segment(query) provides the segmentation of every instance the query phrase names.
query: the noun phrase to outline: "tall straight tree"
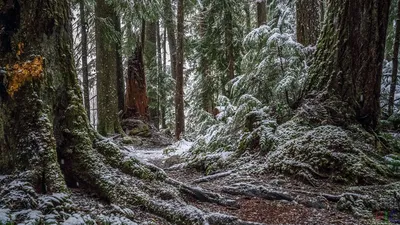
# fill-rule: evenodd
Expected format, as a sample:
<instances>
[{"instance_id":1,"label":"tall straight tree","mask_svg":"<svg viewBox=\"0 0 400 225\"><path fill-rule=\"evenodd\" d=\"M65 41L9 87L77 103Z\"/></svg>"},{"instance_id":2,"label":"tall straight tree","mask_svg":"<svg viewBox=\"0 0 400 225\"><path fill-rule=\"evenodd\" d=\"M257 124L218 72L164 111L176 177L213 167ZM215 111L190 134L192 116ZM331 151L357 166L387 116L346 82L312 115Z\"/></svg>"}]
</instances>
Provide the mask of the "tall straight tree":
<instances>
[{"instance_id":1,"label":"tall straight tree","mask_svg":"<svg viewBox=\"0 0 400 225\"><path fill-rule=\"evenodd\" d=\"M296 23L297 41L305 46L314 45L317 43L318 37L320 33L320 27L321 13L320 11L324 1L316 0L296 0Z\"/></svg>"},{"instance_id":2,"label":"tall straight tree","mask_svg":"<svg viewBox=\"0 0 400 225\"><path fill-rule=\"evenodd\" d=\"M223 81L223 86L225 86L226 82L233 79L235 75L235 63L234 46L233 19L232 13L230 9L232 3L228 1L224 1L224 3L223 3L225 7L224 12L224 39L225 43L226 59L228 64L227 69L227 76L224 82Z\"/></svg>"},{"instance_id":3,"label":"tall straight tree","mask_svg":"<svg viewBox=\"0 0 400 225\"><path fill-rule=\"evenodd\" d=\"M151 21L146 23L146 39L144 47L144 53L145 65L147 69L147 79L150 80L150 78L156 78L157 76L157 22ZM149 93L149 109L150 119L154 124L155 127L159 128L159 122L157 104L157 90L154 90L155 94L151 95ZM156 82L156 79L151 80L154 82Z\"/></svg>"},{"instance_id":4,"label":"tall straight tree","mask_svg":"<svg viewBox=\"0 0 400 225\"><path fill-rule=\"evenodd\" d=\"M119 112L124 110L124 101L125 87L124 80L123 67L122 46L122 35L121 24L119 16L116 13L114 19L114 24L115 30L117 33L118 40L116 40L116 69L117 83L116 90L117 88L118 104L118 110Z\"/></svg>"},{"instance_id":5,"label":"tall straight tree","mask_svg":"<svg viewBox=\"0 0 400 225\"><path fill-rule=\"evenodd\" d=\"M394 109L395 95L397 83L398 67L399 62L398 55L399 57L400 36L400 0L399 0L397 6L397 13L395 33L393 49L393 56L392 61L393 65L392 72L391 80L389 97L388 108L388 116L392 116Z\"/></svg>"},{"instance_id":6,"label":"tall straight tree","mask_svg":"<svg viewBox=\"0 0 400 225\"><path fill-rule=\"evenodd\" d=\"M327 111L330 115L333 123L342 125L354 122L360 123L367 129L373 130L377 128L380 111L379 101L382 72L382 61L383 61L390 0L331 0L328 4L324 28L318 42L314 63L310 69L310 77L309 90L318 93L314 99L329 107Z\"/></svg>"},{"instance_id":7,"label":"tall straight tree","mask_svg":"<svg viewBox=\"0 0 400 225\"><path fill-rule=\"evenodd\" d=\"M203 110L211 114L213 111L213 96L214 92L212 84L212 80L210 76L210 72L209 67L210 63L207 59L207 50L208 44L205 38L205 33L207 28L206 17L206 10L207 9L203 8L201 14L201 18L199 26L199 31L200 37L203 41L201 43L199 51L200 53L199 71L201 76L202 85L201 86L201 90L199 90L201 93L202 106Z\"/></svg>"},{"instance_id":8,"label":"tall straight tree","mask_svg":"<svg viewBox=\"0 0 400 225\"><path fill-rule=\"evenodd\" d=\"M96 56L97 86L97 107L98 123L97 128L100 134L104 135L108 135L121 131L119 130L118 105L117 82L117 58L116 49L117 45L116 41L109 37L110 31L108 24L114 25L114 21L116 17L114 7L105 0L97 0L96 3L95 13L96 17L95 29L96 41Z\"/></svg>"},{"instance_id":9,"label":"tall straight tree","mask_svg":"<svg viewBox=\"0 0 400 225\"><path fill-rule=\"evenodd\" d=\"M183 89L184 81L183 77L184 55L184 0L178 0L177 21L177 53L176 76L176 80L175 103L175 138L179 140L181 137L181 135L184 131L185 127L184 120L185 122L184 109L184 102L183 95L184 97Z\"/></svg>"},{"instance_id":10,"label":"tall straight tree","mask_svg":"<svg viewBox=\"0 0 400 225\"><path fill-rule=\"evenodd\" d=\"M136 118L147 121L149 120L147 89L145 71L145 66L144 62L143 51L145 39L145 22L143 19L142 24L142 28L139 35L137 35L135 50L128 60L128 74L126 82L127 86L125 101L125 105L124 118Z\"/></svg>"},{"instance_id":11,"label":"tall straight tree","mask_svg":"<svg viewBox=\"0 0 400 225\"><path fill-rule=\"evenodd\" d=\"M171 0L163 0L164 10L164 21L167 32L169 48L171 63L171 70L172 76L175 80L176 76L177 54L176 39L175 32L174 13L173 13Z\"/></svg>"},{"instance_id":12,"label":"tall straight tree","mask_svg":"<svg viewBox=\"0 0 400 225\"><path fill-rule=\"evenodd\" d=\"M158 123L156 127L159 128L160 124L161 116L161 101L161 96L160 92L161 90L160 85L161 87L162 77L164 72L163 69L162 52L160 28L160 24L158 20L157 22L156 34L157 44L157 89L156 91L157 95L156 99L157 103L157 111L156 109L157 117L157 123Z\"/></svg>"},{"instance_id":13,"label":"tall straight tree","mask_svg":"<svg viewBox=\"0 0 400 225\"><path fill-rule=\"evenodd\" d=\"M260 0L262 1L257 1L257 26L259 27L264 24L266 23L267 19L267 12L266 1L268 0Z\"/></svg>"},{"instance_id":14,"label":"tall straight tree","mask_svg":"<svg viewBox=\"0 0 400 225\"><path fill-rule=\"evenodd\" d=\"M81 58L82 62L82 71L83 83L84 103L87 115L90 121L91 114L90 107L89 86L89 81L88 60L88 33L87 35L88 29L88 25L87 16L85 10L85 2L84 0L80 0L79 4L80 8L81 36L81 48L82 54Z\"/></svg>"}]
</instances>

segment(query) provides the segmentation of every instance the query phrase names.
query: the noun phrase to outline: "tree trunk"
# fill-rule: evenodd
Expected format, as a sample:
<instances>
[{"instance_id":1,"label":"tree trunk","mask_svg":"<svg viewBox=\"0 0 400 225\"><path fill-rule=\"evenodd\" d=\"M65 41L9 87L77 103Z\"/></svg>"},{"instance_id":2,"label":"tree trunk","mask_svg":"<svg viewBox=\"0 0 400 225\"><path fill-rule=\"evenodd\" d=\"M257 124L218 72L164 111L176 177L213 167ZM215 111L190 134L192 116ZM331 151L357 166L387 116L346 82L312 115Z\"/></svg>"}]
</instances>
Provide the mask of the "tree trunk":
<instances>
[{"instance_id":1,"label":"tree trunk","mask_svg":"<svg viewBox=\"0 0 400 225\"><path fill-rule=\"evenodd\" d=\"M184 114L183 85L184 85L183 80L183 76L184 54L184 0L178 0L177 26L177 33L178 31L177 40L178 47L177 50L176 80L175 103L175 116L176 114L175 123L176 121L175 128L175 137L178 141L181 138L181 134L184 132L185 126L184 122L185 118Z\"/></svg>"},{"instance_id":2,"label":"tree trunk","mask_svg":"<svg viewBox=\"0 0 400 225\"><path fill-rule=\"evenodd\" d=\"M319 97L322 102L335 104L336 110L331 107L329 111L332 120L336 123L344 125L352 121L357 121L365 127L369 129L375 129L378 124L378 120L380 113L379 101L382 72L382 63L384 54L384 50L390 0L337 0L328 2L328 11L323 31L319 40L314 62L310 70L309 91L315 91L320 93ZM340 102L345 104L336 104Z\"/></svg>"},{"instance_id":3,"label":"tree trunk","mask_svg":"<svg viewBox=\"0 0 400 225\"><path fill-rule=\"evenodd\" d=\"M167 72L167 50L166 46L167 40L167 32L165 27L164 26L163 41L163 65L162 69L163 71L162 82L165 82L165 76ZM161 117L162 117L161 122L161 126L164 130L165 129L167 128L166 121L166 104L167 98L166 100L166 95L161 95L163 104L161 106Z\"/></svg>"},{"instance_id":4,"label":"tree trunk","mask_svg":"<svg viewBox=\"0 0 400 225\"><path fill-rule=\"evenodd\" d=\"M163 0L164 8L164 18L165 26L167 30L168 39L169 47L171 62L171 70L172 76L175 80L176 79L177 71L176 72L177 68L176 69L177 63L177 51L176 42L175 31L174 14L172 8L171 0Z\"/></svg>"},{"instance_id":5,"label":"tree trunk","mask_svg":"<svg viewBox=\"0 0 400 225\"><path fill-rule=\"evenodd\" d=\"M142 120L149 121L147 90L144 64L143 55L143 44L145 33L145 26L143 21L141 38L138 38L135 49L133 55L129 57L128 62L128 75L126 83L127 84L125 108L124 114L124 118L137 118Z\"/></svg>"},{"instance_id":6,"label":"tree trunk","mask_svg":"<svg viewBox=\"0 0 400 225\"><path fill-rule=\"evenodd\" d=\"M163 70L162 51L161 43L160 24L158 20L157 23L157 27L156 31L157 41L157 91L156 89L157 96L157 111L156 109L157 117L157 124L156 128L159 129L160 123L160 116L161 118L160 107L161 103L160 102L161 98L160 87L162 79L163 73L164 73Z\"/></svg>"},{"instance_id":7,"label":"tree trunk","mask_svg":"<svg viewBox=\"0 0 400 225\"><path fill-rule=\"evenodd\" d=\"M266 0L260 0L262 1L257 1L257 26L260 27L260 26L265 24L267 20L267 13ZM315 1L317 0L313 0Z\"/></svg>"},{"instance_id":8,"label":"tree trunk","mask_svg":"<svg viewBox=\"0 0 400 225\"><path fill-rule=\"evenodd\" d=\"M147 69L148 74L147 75L148 79L156 77L157 71L157 22L149 22L146 26L146 41L144 47L145 65ZM154 125L157 129L159 125L158 119L157 98L158 97L153 95L149 95L149 108L150 120ZM157 89L155 92L157 93Z\"/></svg>"},{"instance_id":9,"label":"tree trunk","mask_svg":"<svg viewBox=\"0 0 400 225\"><path fill-rule=\"evenodd\" d=\"M320 32L320 11L322 2L318 0L296 0L296 23L297 41L305 46L313 45L314 46L317 42Z\"/></svg>"},{"instance_id":10,"label":"tree trunk","mask_svg":"<svg viewBox=\"0 0 400 225\"><path fill-rule=\"evenodd\" d=\"M85 4L84 0L79 1L80 8L80 12L81 32L81 40L82 62L82 67L83 85L84 99L84 103L87 115L88 116L90 122L91 111L90 110L90 104L89 85L89 81L88 60L88 44L87 25L88 25L86 12L85 11Z\"/></svg>"},{"instance_id":11,"label":"tree trunk","mask_svg":"<svg viewBox=\"0 0 400 225\"><path fill-rule=\"evenodd\" d=\"M251 16L250 5L248 1L245 1L244 4L244 10L246 18L246 27L245 31L246 33L250 33L252 29L251 24Z\"/></svg>"},{"instance_id":12,"label":"tree trunk","mask_svg":"<svg viewBox=\"0 0 400 225\"><path fill-rule=\"evenodd\" d=\"M225 10L224 21L225 43L226 59L228 62L227 73L227 77L223 83L223 87L230 80L234 79L235 67L235 62L233 38L233 26L232 15L228 7ZM222 89L225 90L225 88Z\"/></svg>"},{"instance_id":13,"label":"tree trunk","mask_svg":"<svg viewBox=\"0 0 400 225\"><path fill-rule=\"evenodd\" d=\"M124 94L125 90L124 78L123 69L122 48L122 35L121 24L120 19L118 15L115 15L115 28L116 32L118 32L119 39L116 44L116 67L117 85L116 90L117 88L118 104L118 110L119 112L124 110L124 105L125 101L124 97L125 93Z\"/></svg>"},{"instance_id":14,"label":"tree trunk","mask_svg":"<svg viewBox=\"0 0 400 225\"><path fill-rule=\"evenodd\" d=\"M108 20L112 25L115 17L114 9L111 5L107 4L105 0L97 0L95 9L96 21L95 25L96 33L96 60L97 82L97 98L98 132L103 135L108 135L116 133L120 131L118 117L118 105L117 82L117 73L116 42L106 35L109 30L104 20Z\"/></svg>"},{"instance_id":15,"label":"tree trunk","mask_svg":"<svg viewBox=\"0 0 400 225\"><path fill-rule=\"evenodd\" d=\"M201 90L199 90L201 93L202 106L203 110L211 114L212 114L213 110L213 96L214 92L212 83L213 83L211 76L210 78L209 69L209 63L207 59L207 44L204 40L202 41L202 45L200 48L200 59L199 68L201 76ZM206 14L206 9L203 9L202 12L200 24L199 29L200 38L204 39L205 34L207 27L206 20L205 22Z\"/></svg>"},{"instance_id":16,"label":"tree trunk","mask_svg":"<svg viewBox=\"0 0 400 225\"><path fill-rule=\"evenodd\" d=\"M391 80L389 97L388 108L388 116L392 116L394 109L394 102L396 90L397 83L398 67L399 46L400 44L400 0L398 2L397 8L398 12L397 11L396 25L395 36L394 40L393 53L393 58L392 60L393 64Z\"/></svg>"}]
</instances>

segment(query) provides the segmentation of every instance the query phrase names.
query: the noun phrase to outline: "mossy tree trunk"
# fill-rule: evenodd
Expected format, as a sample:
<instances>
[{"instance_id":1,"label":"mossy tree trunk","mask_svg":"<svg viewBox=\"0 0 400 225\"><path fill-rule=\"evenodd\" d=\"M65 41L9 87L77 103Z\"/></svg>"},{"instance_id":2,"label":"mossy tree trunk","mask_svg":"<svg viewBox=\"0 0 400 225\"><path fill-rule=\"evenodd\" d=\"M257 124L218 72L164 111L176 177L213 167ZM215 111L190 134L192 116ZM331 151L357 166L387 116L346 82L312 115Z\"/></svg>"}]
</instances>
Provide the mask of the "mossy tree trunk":
<instances>
[{"instance_id":1,"label":"mossy tree trunk","mask_svg":"<svg viewBox=\"0 0 400 225\"><path fill-rule=\"evenodd\" d=\"M108 135L120 132L119 126L118 113L117 75L117 43L115 39L111 38L116 35L110 35L113 31L109 29L107 25L113 26L115 21L116 16L112 5L109 5L107 1L103 0L97 0L96 3L95 13L96 17L95 29L96 43L96 51L97 91L97 108L98 122L97 129L100 134L104 135Z\"/></svg>"},{"instance_id":2,"label":"mossy tree trunk","mask_svg":"<svg viewBox=\"0 0 400 225\"><path fill-rule=\"evenodd\" d=\"M320 30L320 14L321 6L322 2L318 0L296 0L296 23L297 41L305 46L314 45L316 44L319 36Z\"/></svg>"},{"instance_id":3,"label":"mossy tree trunk","mask_svg":"<svg viewBox=\"0 0 400 225\"><path fill-rule=\"evenodd\" d=\"M335 0L328 2L325 25L318 43L314 62L310 70L310 77L308 91L318 95L313 98L322 102L330 115L330 120L336 124L343 125L353 122L358 122L368 129L376 129L380 112L379 102L382 70L382 63L384 54L386 33L390 0Z\"/></svg>"}]
</instances>

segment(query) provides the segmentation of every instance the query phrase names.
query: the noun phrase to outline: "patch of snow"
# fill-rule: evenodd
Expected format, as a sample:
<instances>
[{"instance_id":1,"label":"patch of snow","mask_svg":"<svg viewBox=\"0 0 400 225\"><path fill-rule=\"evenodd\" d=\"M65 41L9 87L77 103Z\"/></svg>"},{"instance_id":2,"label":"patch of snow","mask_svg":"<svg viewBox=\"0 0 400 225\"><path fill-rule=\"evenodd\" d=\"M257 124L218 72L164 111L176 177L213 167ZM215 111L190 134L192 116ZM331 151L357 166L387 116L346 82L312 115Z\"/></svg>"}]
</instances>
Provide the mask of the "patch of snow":
<instances>
[{"instance_id":1,"label":"patch of snow","mask_svg":"<svg viewBox=\"0 0 400 225\"><path fill-rule=\"evenodd\" d=\"M63 225L84 225L86 224L84 220L81 216L82 215L77 214L73 214L73 215L69 217L66 221L63 222Z\"/></svg>"}]
</instances>

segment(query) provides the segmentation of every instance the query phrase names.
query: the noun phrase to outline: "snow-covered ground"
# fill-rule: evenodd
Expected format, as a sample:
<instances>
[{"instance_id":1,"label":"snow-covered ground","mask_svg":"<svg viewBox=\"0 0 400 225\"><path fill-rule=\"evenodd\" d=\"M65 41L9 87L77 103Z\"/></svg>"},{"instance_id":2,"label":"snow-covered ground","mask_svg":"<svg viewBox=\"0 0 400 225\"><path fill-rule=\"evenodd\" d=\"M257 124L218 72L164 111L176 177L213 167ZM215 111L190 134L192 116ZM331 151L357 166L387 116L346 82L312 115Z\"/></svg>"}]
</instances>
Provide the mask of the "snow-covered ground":
<instances>
[{"instance_id":1,"label":"snow-covered ground","mask_svg":"<svg viewBox=\"0 0 400 225\"><path fill-rule=\"evenodd\" d=\"M189 150L193 144L193 142L189 142L185 140L181 140L181 141L176 142L172 145L167 147L151 147L153 148L138 146L126 146L126 150L125 154L129 157L133 157L143 161L152 163L155 162L159 162L164 163L166 159L167 159L173 156L182 156L189 151Z\"/></svg>"}]
</instances>

